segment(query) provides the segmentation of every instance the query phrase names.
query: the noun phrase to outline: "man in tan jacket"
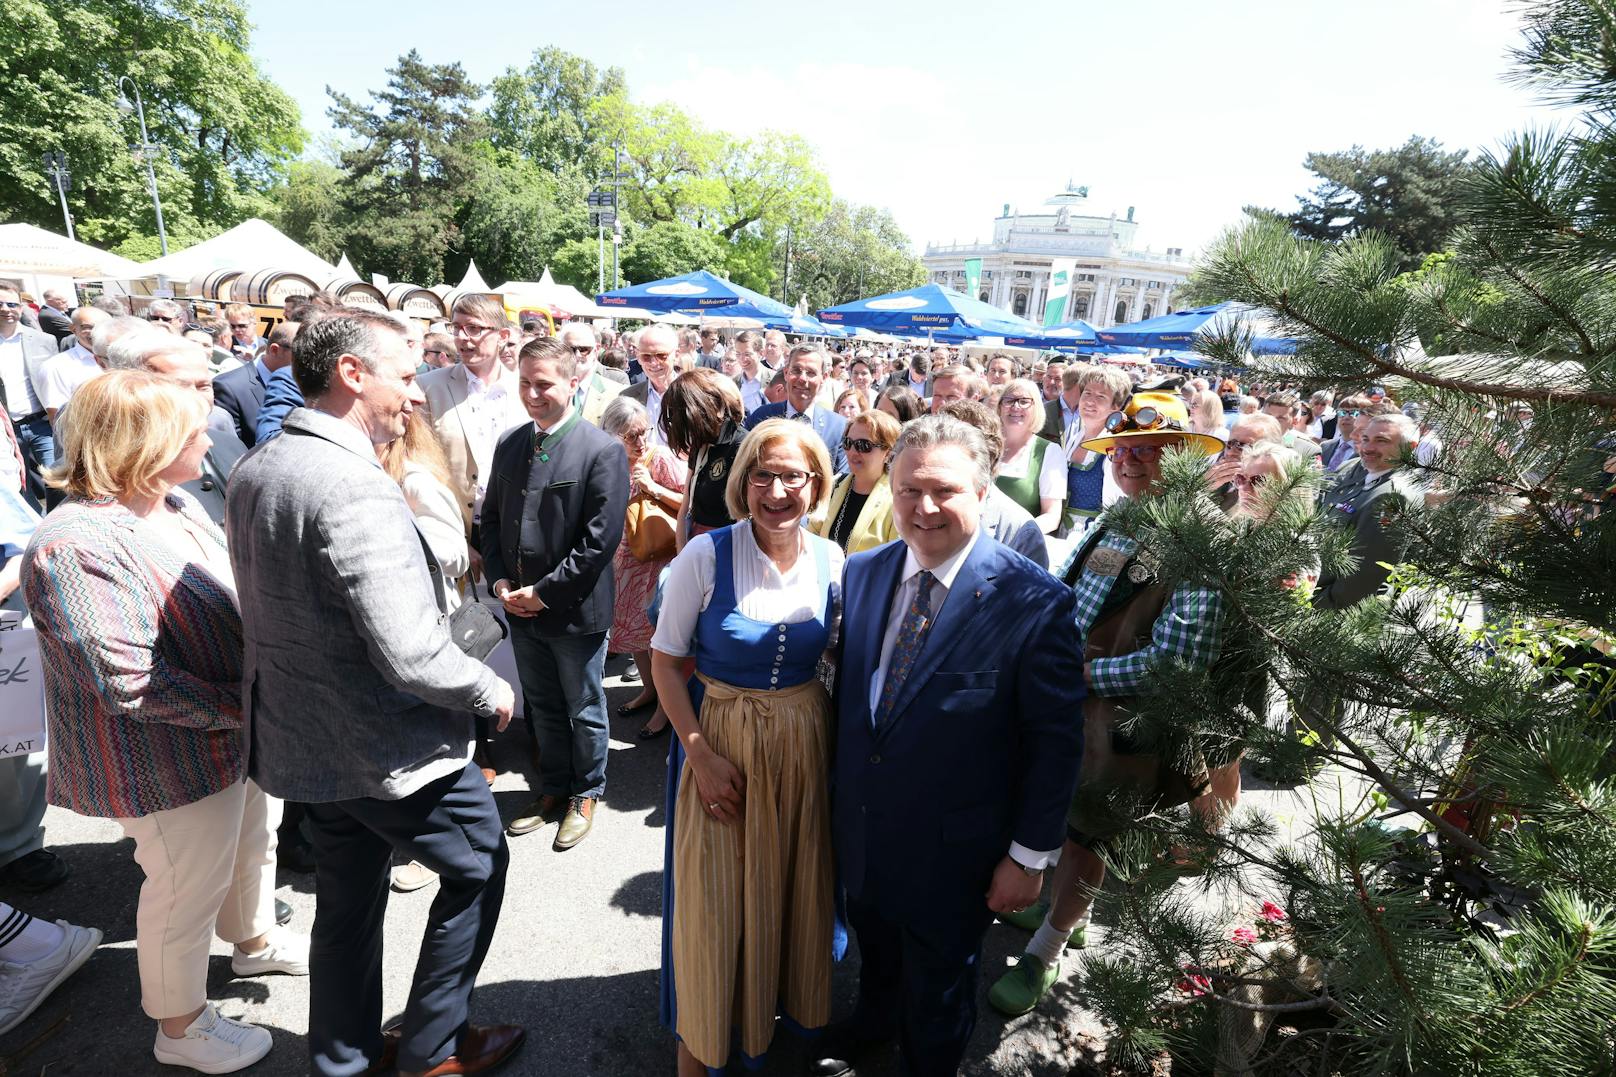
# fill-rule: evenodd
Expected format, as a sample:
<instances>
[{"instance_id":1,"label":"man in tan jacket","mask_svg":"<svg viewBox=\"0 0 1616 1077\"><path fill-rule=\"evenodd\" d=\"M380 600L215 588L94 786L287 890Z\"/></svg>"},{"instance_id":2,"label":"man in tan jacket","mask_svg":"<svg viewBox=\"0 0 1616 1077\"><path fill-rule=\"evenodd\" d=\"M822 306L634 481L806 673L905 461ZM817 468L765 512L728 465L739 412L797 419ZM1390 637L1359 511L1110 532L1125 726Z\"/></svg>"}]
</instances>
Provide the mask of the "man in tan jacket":
<instances>
[{"instance_id":1,"label":"man in tan jacket","mask_svg":"<svg viewBox=\"0 0 1616 1077\"><path fill-rule=\"evenodd\" d=\"M528 421L517 386L517 375L500 362L500 350L515 334L499 301L484 295L466 295L456 302L452 315L453 337L459 361L454 365L429 371L417 380L426 400L424 411L444 451L452 480L462 504L469 535L474 533L489 475L494 447L503 432ZM471 549L478 549L474 537Z\"/></svg>"}]
</instances>

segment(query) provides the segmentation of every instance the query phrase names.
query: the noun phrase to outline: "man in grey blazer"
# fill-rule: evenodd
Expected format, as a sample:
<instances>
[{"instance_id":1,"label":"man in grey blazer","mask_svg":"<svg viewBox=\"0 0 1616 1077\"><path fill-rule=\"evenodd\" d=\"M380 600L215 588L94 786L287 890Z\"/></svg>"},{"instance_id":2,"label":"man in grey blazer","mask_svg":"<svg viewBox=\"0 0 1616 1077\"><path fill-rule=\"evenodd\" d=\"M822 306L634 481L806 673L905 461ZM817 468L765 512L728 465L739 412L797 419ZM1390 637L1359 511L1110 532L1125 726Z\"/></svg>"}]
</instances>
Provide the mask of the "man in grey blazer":
<instances>
[{"instance_id":1,"label":"man in grey blazer","mask_svg":"<svg viewBox=\"0 0 1616 1077\"><path fill-rule=\"evenodd\" d=\"M437 567L398 486L380 469L375 448L400 436L424 397L415 383L416 364L396 323L380 314L352 309L306 323L294 342L294 370L308 405L288 414L281 434L242 458L232 478L226 527L244 623L244 708L251 735L251 774L273 796L304 802L317 861L317 907L312 933L309 1040L313 1072L334 1077L397 1067L402 1072L480 1073L515 1053L525 1036L521 1027L467 1025L469 996L494 931L502 900L508 854L487 782L471 760L472 715L493 717L502 731L512 715L513 689L485 666L459 651L449 637ZM390 860L395 851L437 872L439 879L399 1036L385 1041L382 1031L382 935Z\"/></svg>"},{"instance_id":2,"label":"man in grey blazer","mask_svg":"<svg viewBox=\"0 0 1616 1077\"><path fill-rule=\"evenodd\" d=\"M44 492L38 473L56 462L55 440L40 392L43 365L58 353L57 341L51 336L22 323L22 313L26 308L15 289L0 285L0 401L12 423L28 472L28 485L37 498Z\"/></svg>"}]
</instances>

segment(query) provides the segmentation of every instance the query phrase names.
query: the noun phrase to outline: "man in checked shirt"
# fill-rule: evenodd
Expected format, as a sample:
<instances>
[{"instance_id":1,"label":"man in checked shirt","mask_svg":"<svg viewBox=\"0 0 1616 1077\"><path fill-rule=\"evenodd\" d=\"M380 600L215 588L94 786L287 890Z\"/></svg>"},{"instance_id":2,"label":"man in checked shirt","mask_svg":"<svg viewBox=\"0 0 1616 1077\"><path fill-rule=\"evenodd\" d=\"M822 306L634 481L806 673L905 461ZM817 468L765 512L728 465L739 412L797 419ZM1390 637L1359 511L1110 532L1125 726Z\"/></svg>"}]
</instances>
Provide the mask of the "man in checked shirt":
<instances>
[{"instance_id":1,"label":"man in checked shirt","mask_svg":"<svg viewBox=\"0 0 1616 1077\"><path fill-rule=\"evenodd\" d=\"M1129 827L1128 809L1183 802L1207 783L1205 765L1196 765L1197 774L1179 774L1168 760L1146 750L1116 726L1125 717L1130 698L1144 692L1151 665L1168 659L1205 668L1219 657L1220 595L1213 589L1161 580L1155 560L1133 540L1107 527L1103 515L1060 575L1076 594L1076 627L1084 642L1084 672L1090 693L1084 701L1085 752L1061 858L1053 874L1051 900L999 918L1035 933L1020 961L991 988L988 1001L997 1009L1012 1016L1030 1012L1059 976L1059 956L1066 946L1084 947L1092 902L1106 870L1094 847ZM1105 453L1120 491L1131 499L1152 497L1160 480L1162 453L1174 446L1212 454L1223 447L1218 438L1190 432L1187 409L1169 384L1133 394L1124 408L1108 417L1102 436L1081 443L1084 449ZM1120 815L1104 794L1121 792L1126 809Z\"/></svg>"}]
</instances>

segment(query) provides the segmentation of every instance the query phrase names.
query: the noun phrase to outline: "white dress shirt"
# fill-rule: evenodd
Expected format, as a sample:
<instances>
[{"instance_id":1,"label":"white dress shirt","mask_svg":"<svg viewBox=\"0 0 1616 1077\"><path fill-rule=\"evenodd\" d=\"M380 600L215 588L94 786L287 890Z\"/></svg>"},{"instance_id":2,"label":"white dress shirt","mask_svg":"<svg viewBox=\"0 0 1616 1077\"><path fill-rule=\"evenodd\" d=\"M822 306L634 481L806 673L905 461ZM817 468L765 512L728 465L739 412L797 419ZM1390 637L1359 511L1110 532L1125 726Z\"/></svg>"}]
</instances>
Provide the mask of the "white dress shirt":
<instances>
[{"instance_id":1,"label":"white dress shirt","mask_svg":"<svg viewBox=\"0 0 1616 1077\"><path fill-rule=\"evenodd\" d=\"M891 660L905 616L919 589L919 574L923 568L910 550L906 555L900 583L895 593L881 646L880 659L870 684L868 696L872 723L877 710ZM979 529L962 548L931 571L935 579L930 591L931 621L935 624L961 568L980 538ZM1033 869L1047 868L1058 861L1060 849L1043 851L1031 850L1013 841L1008 854L1018 863Z\"/></svg>"},{"instance_id":2,"label":"white dress shirt","mask_svg":"<svg viewBox=\"0 0 1616 1077\"><path fill-rule=\"evenodd\" d=\"M791 569L783 574L757 544L749 521L742 521L730 526L734 587L739 613L755 621L779 624L794 624L814 619L824 596L813 548L815 544L824 544L831 582L840 582L845 555L838 545L803 530L799 532L799 556ZM663 598L651 647L666 654L682 657L694 655L698 620L713 598L716 574L716 552L710 533L692 538L671 564L663 589Z\"/></svg>"},{"instance_id":3,"label":"white dress shirt","mask_svg":"<svg viewBox=\"0 0 1616 1077\"><path fill-rule=\"evenodd\" d=\"M766 402L761 381L757 378L749 378L742 372L740 379L740 390L743 402L743 409L747 416Z\"/></svg>"},{"instance_id":4,"label":"white dress shirt","mask_svg":"<svg viewBox=\"0 0 1616 1077\"><path fill-rule=\"evenodd\" d=\"M47 410L63 408L76 388L102 372L92 352L76 342L73 347L50 358L41 366L39 393L42 406Z\"/></svg>"},{"instance_id":5,"label":"white dress shirt","mask_svg":"<svg viewBox=\"0 0 1616 1077\"><path fill-rule=\"evenodd\" d=\"M7 410L11 418L18 419L42 409L27 373L23 336L20 327L9 337L0 339L0 384L3 384Z\"/></svg>"},{"instance_id":6,"label":"white dress shirt","mask_svg":"<svg viewBox=\"0 0 1616 1077\"><path fill-rule=\"evenodd\" d=\"M668 443L660 421L660 414L662 406L663 394L647 379L647 390L646 407L648 418L648 431L650 444L666 448Z\"/></svg>"},{"instance_id":7,"label":"white dress shirt","mask_svg":"<svg viewBox=\"0 0 1616 1077\"><path fill-rule=\"evenodd\" d=\"M490 385L467 369L467 405L471 420L465 424L468 446L476 466L478 480L473 507L474 519L479 517L492 467L492 456L497 442L507 430L531 422L514 386L515 376L507 373Z\"/></svg>"}]
</instances>

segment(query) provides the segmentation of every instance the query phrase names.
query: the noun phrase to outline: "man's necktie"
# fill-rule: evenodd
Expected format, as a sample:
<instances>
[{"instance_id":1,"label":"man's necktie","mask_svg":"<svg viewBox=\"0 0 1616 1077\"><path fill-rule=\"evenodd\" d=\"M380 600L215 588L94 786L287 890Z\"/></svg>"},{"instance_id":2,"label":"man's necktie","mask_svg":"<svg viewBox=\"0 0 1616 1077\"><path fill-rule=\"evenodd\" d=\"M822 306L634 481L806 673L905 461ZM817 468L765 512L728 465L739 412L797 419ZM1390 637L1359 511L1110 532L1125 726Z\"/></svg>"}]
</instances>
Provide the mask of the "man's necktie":
<instances>
[{"instance_id":1,"label":"man's necktie","mask_svg":"<svg viewBox=\"0 0 1616 1077\"><path fill-rule=\"evenodd\" d=\"M800 412L792 416L792 420L804 423L811 423L810 415L806 412Z\"/></svg>"},{"instance_id":2,"label":"man's necktie","mask_svg":"<svg viewBox=\"0 0 1616 1077\"><path fill-rule=\"evenodd\" d=\"M923 570L919 573L916 595L906 611L897 636L874 720L878 729L889 719L899 692L921 648L932 621L930 595L936 577L928 571Z\"/></svg>"}]
</instances>

